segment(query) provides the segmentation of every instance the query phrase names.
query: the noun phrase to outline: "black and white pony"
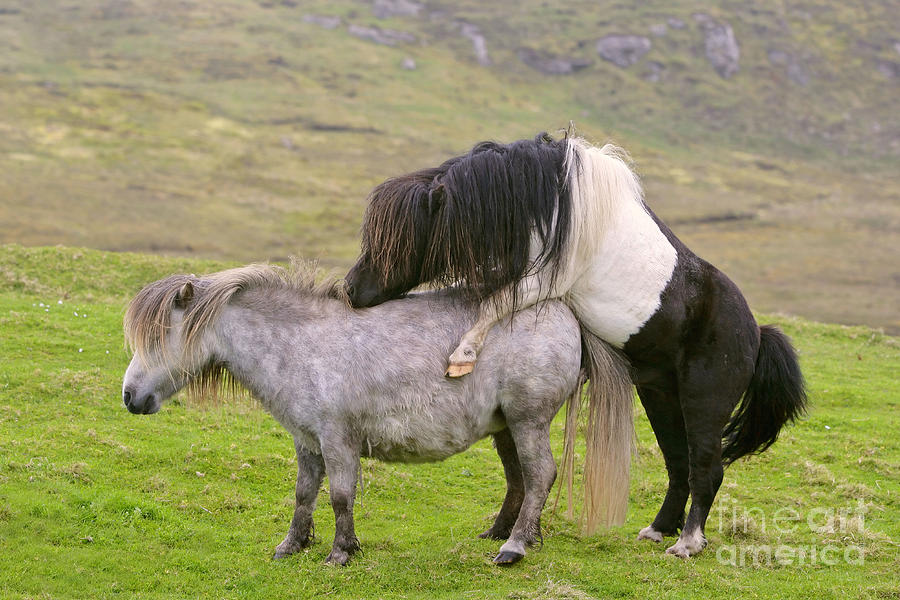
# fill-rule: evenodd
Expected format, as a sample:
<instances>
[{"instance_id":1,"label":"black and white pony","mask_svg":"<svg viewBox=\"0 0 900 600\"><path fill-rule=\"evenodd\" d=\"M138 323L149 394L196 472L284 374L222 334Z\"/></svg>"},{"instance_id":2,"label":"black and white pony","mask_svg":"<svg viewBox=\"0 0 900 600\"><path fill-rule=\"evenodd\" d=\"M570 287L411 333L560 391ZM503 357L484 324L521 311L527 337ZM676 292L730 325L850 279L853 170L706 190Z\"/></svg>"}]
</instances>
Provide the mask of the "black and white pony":
<instances>
[{"instance_id":1,"label":"black and white pony","mask_svg":"<svg viewBox=\"0 0 900 600\"><path fill-rule=\"evenodd\" d=\"M693 254L644 203L641 185L618 148L608 145L597 147L576 136L555 140L543 133L534 139L505 144L485 142L441 165L388 180L373 190L363 225L362 255L346 277L348 295L354 307L371 306L398 296L423 282L454 283L482 302L479 319L451 355L447 376L460 376L472 371L490 325L512 312L546 298L563 298L587 330L622 350L631 362L632 378L662 450L669 477L668 491L656 518L637 537L657 541L681 531L678 541L666 551L685 558L701 551L706 544L703 527L723 477L723 467L745 455L765 450L775 441L782 426L803 414L807 398L798 360L788 338L772 326L758 326L737 286L715 267ZM685 520L685 507L689 494L692 502Z\"/></svg>"}]
</instances>

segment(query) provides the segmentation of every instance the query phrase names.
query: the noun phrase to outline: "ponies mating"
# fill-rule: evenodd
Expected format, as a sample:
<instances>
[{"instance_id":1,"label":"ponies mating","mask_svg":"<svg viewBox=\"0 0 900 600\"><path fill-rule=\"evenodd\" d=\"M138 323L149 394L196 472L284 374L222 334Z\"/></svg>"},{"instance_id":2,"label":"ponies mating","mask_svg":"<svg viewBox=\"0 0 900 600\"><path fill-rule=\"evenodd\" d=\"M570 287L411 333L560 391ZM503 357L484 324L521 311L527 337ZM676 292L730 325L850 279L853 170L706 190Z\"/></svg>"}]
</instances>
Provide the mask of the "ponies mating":
<instances>
[{"instance_id":1,"label":"ponies mating","mask_svg":"<svg viewBox=\"0 0 900 600\"><path fill-rule=\"evenodd\" d=\"M769 448L783 426L803 413L807 397L797 358L789 340L773 326L758 326L737 286L720 271L691 252L644 203L640 182L616 146L595 147L577 136L556 140L545 135L508 144L485 142L443 164L385 181L372 192L363 227L362 254L347 276L347 292L353 306L373 306L426 282L452 283L481 304L478 319L449 356L448 377L479 373L487 333L496 321L546 298L560 298L569 305L584 329L622 350L630 362L632 378L663 453L669 477L668 491L655 519L638 537L660 542L664 536L681 535L667 551L685 558L702 550L706 543L703 526L723 478L723 467L743 456ZM685 508L689 494L693 502L685 519Z\"/></svg>"},{"instance_id":2,"label":"ponies mating","mask_svg":"<svg viewBox=\"0 0 900 600\"><path fill-rule=\"evenodd\" d=\"M589 527L623 522L628 494L628 461L632 438L631 419L633 399L626 364L617 351L587 332L583 339L576 319L561 302L549 302L490 332L477 374L457 381L443 377L444 359L461 335L475 322L476 308L450 290L421 294L366 310L353 311L334 284L315 286L310 269L289 272L266 266L249 266L201 277L175 275L146 286L131 302L125 315L125 336L134 354L123 381L123 401L131 413L156 413L164 401L186 385L217 386L225 379L246 388L294 437L298 466L295 510L288 533L276 550L275 557L291 555L311 543L313 510L324 475L328 475L337 528L328 563L345 564L359 545L354 530L353 509L361 455L401 463L439 460L464 450L487 435L492 435L507 478L507 493L494 523L481 537L506 540L494 561L503 564L521 560L528 546L540 540L540 514L557 473L548 438L551 421L566 399L571 399L563 463L564 475L571 478L577 404L586 372L589 377L585 467L585 512Z\"/></svg>"}]
</instances>

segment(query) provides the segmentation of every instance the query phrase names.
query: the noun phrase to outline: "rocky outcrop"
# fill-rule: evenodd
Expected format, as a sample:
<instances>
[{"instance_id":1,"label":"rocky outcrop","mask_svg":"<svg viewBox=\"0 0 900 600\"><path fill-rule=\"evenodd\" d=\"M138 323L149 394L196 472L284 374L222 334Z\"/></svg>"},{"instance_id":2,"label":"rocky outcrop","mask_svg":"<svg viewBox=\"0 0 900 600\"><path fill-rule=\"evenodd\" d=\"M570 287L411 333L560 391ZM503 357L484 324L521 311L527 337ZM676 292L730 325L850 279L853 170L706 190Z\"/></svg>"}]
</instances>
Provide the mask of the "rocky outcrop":
<instances>
[{"instance_id":1,"label":"rocky outcrop","mask_svg":"<svg viewBox=\"0 0 900 600\"><path fill-rule=\"evenodd\" d=\"M369 27L353 24L348 27L348 33L357 37L380 44L392 46L402 43L411 43L416 41L416 36L408 32L399 31L390 29L382 29L378 27Z\"/></svg>"},{"instance_id":2,"label":"rocky outcrop","mask_svg":"<svg viewBox=\"0 0 900 600\"><path fill-rule=\"evenodd\" d=\"M415 60L411 57L406 56L401 63L401 67L405 70L415 70L417 66Z\"/></svg>"},{"instance_id":3,"label":"rocky outcrop","mask_svg":"<svg viewBox=\"0 0 900 600\"><path fill-rule=\"evenodd\" d=\"M460 30L463 36L467 38L471 41L476 58L479 64L483 66L488 66L492 64L487 50L486 41L484 37L477 26L472 24L464 22L460 24Z\"/></svg>"},{"instance_id":4,"label":"rocky outcrop","mask_svg":"<svg viewBox=\"0 0 900 600\"><path fill-rule=\"evenodd\" d=\"M654 83L660 81L663 77L665 73L665 68L663 64L655 61L649 61L642 76L646 80Z\"/></svg>"},{"instance_id":5,"label":"rocky outcrop","mask_svg":"<svg viewBox=\"0 0 900 600\"><path fill-rule=\"evenodd\" d=\"M650 39L646 37L633 35L608 35L598 40L596 44L597 52L603 59L613 63L620 67L625 68L635 63L649 51L652 45Z\"/></svg>"},{"instance_id":6,"label":"rocky outcrop","mask_svg":"<svg viewBox=\"0 0 900 600\"><path fill-rule=\"evenodd\" d=\"M767 53L768 59L773 66L783 67L789 79L798 85L805 86L809 83L809 76L803 65L791 54L781 50L775 49L770 49Z\"/></svg>"},{"instance_id":7,"label":"rocky outcrop","mask_svg":"<svg viewBox=\"0 0 900 600\"><path fill-rule=\"evenodd\" d=\"M373 7L373 13L376 18L383 19L397 16L412 17L418 17L423 8L423 4L409 0L374 0Z\"/></svg>"},{"instance_id":8,"label":"rocky outcrop","mask_svg":"<svg viewBox=\"0 0 900 600\"><path fill-rule=\"evenodd\" d=\"M686 28L686 24L683 20L674 17L670 17L667 20L667 25L673 29L678 29L678 30Z\"/></svg>"},{"instance_id":9,"label":"rocky outcrop","mask_svg":"<svg viewBox=\"0 0 900 600\"><path fill-rule=\"evenodd\" d=\"M302 18L304 22L317 25L327 29L334 29L341 24L341 19L336 16L329 16L309 14L305 14Z\"/></svg>"},{"instance_id":10,"label":"rocky outcrop","mask_svg":"<svg viewBox=\"0 0 900 600\"><path fill-rule=\"evenodd\" d=\"M517 50L517 55L520 60L527 65L545 74L554 75L561 75L570 74L588 67L592 64L592 60L560 56L547 53L539 52L530 48L521 48Z\"/></svg>"},{"instance_id":11,"label":"rocky outcrop","mask_svg":"<svg viewBox=\"0 0 900 600\"><path fill-rule=\"evenodd\" d=\"M883 75L889 79L900 79L900 63L886 60L878 60L876 63L877 70Z\"/></svg>"},{"instance_id":12,"label":"rocky outcrop","mask_svg":"<svg viewBox=\"0 0 900 600\"><path fill-rule=\"evenodd\" d=\"M650 26L649 29L651 34L657 37L662 37L666 35L668 31L668 26L664 23L658 23Z\"/></svg>"},{"instance_id":13,"label":"rocky outcrop","mask_svg":"<svg viewBox=\"0 0 900 600\"><path fill-rule=\"evenodd\" d=\"M702 13L696 13L692 16L700 26L705 36L705 53L707 58L720 77L727 79L738 72L740 53L738 45L731 26L727 23L720 23L709 15Z\"/></svg>"}]
</instances>

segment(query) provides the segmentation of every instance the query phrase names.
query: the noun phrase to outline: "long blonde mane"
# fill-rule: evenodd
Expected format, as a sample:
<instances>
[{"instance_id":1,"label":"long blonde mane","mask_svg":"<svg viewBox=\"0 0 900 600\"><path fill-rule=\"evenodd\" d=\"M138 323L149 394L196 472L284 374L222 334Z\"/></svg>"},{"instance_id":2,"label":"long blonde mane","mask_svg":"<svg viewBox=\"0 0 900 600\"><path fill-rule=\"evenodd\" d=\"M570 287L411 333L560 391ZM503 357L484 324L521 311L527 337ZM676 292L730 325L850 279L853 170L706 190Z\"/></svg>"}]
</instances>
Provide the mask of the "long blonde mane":
<instances>
[{"instance_id":1,"label":"long blonde mane","mask_svg":"<svg viewBox=\"0 0 900 600\"><path fill-rule=\"evenodd\" d=\"M200 277L184 274L175 274L150 284L143 288L128 305L124 319L126 345L146 364L166 355L169 350L168 338L173 310L184 310L182 329L182 357L192 356L203 333L218 317L224 307L239 293L257 289L286 290L311 298L345 300L344 289L339 280L328 276L322 282L316 263L293 260L289 268L263 264L254 264L218 272ZM192 298L185 303L178 295L187 283L192 290Z\"/></svg>"}]
</instances>

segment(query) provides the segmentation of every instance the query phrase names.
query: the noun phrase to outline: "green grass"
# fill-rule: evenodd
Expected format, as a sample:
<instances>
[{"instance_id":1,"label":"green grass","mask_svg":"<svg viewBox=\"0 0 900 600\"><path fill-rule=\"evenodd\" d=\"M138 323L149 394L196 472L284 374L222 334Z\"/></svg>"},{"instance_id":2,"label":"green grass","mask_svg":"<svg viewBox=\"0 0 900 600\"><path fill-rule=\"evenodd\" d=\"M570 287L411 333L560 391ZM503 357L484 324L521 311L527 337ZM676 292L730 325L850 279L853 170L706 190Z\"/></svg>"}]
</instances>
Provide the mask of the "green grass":
<instances>
[{"instance_id":1,"label":"green grass","mask_svg":"<svg viewBox=\"0 0 900 600\"><path fill-rule=\"evenodd\" d=\"M513 568L501 569L489 563L499 544L476 538L499 507L504 487L500 463L487 441L443 463L422 466L363 462L365 490L358 498L355 523L364 551L345 569L324 566L333 532L333 517L324 492L316 514L318 541L305 552L280 562L269 557L287 529L292 509L295 468L291 438L269 415L241 404L201 410L177 398L152 417L131 416L120 403L120 382L129 358L122 347L121 320L125 303L144 283L175 271L206 272L228 264L66 248L27 248L7 244L0 251L0 598L183 598L523 598L683 597L888 598L900 595L896 577L900 564L900 423L896 419L900 389L896 372L900 354L897 340L867 328L826 325L795 318L760 316L783 327L798 347L811 392L811 415L784 432L777 444L761 456L743 460L729 469L708 525L709 549L687 562L663 555L663 547L633 540L637 531L651 520L662 499L665 481L662 459L644 415L638 410L639 461L633 476L627 525L584 538L575 524L545 510L545 543ZM733 566L720 562L728 549L762 545L836 549L837 564ZM804 520L780 534L773 519L791 510L821 526L828 510L861 509L865 517L831 531L814 532ZM843 553L854 546L864 551L863 565L846 564ZM554 449L559 453L561 424L554 426Z\"/></svg>"}]
</instances>

